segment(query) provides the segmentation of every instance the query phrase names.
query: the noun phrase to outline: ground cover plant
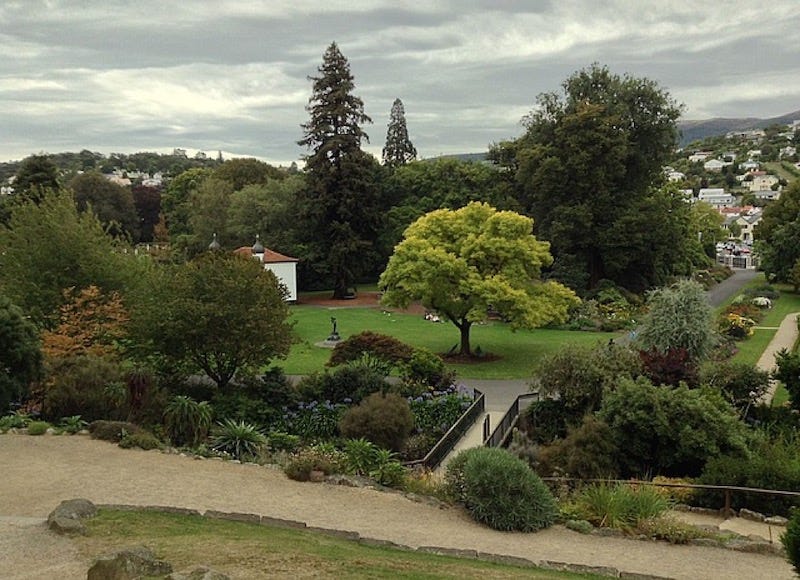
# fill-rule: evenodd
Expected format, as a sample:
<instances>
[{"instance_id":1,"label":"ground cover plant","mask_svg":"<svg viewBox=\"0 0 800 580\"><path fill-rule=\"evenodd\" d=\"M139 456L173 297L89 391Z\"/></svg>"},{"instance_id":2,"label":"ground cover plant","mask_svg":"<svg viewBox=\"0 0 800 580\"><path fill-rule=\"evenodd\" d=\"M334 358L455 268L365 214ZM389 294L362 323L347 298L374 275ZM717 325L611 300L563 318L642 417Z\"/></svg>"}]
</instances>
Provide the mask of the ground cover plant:
<instances>
[{"instance_id":1,"label":"ground cover plant","mask_svg":"<svg viewBox=\"0 0 800 580\"><path fill-rule=\"evenodd\" d=\"M479 580L483 578L553 580L573 580L599 578L592 575L575 574L509 565L380 547L369 546L319 533L238 522L210 519L194 516L153 512L133 512L102 509L96 517L86 521L89 533L74 540L81 554L88 559L130 545L145 544L152 548L158 557L171 563L177 571L202 563L231 576L256 580L274 577L276 571L305 571L319 577L364 579L383 578L463 578Z\"/></svg>"},{"instance_id":2,"label":"ground cover plant","mask_svg":"<svg viewBox=\"0 0 800 580\"><path fill-rule=\"evenodd\" d=\"M457 342L449 325L427 321L421 315L385 311L375 308L331 308L308 305L292 306L290 321L295 323L294 329L299 339L281 365L288 375L312 373L324 367L331 352L313 344L324 340L330 333L330 316L336 316L339 333L345 338L367 329L378 333L390 335L415 347L424 347L435 353L447 353ZM503 321L491 320L485 324L473 326L471 333L472 344L501 356L495 360L469 364L448 362L447 366L457 372L458 376L466 378L517 379L530 377L533 362L545 354L557 351L567 344L595 345L599 342L605 343L619 335L615 333L544 329L512 331Z\"/></svg>"}]
</instances>

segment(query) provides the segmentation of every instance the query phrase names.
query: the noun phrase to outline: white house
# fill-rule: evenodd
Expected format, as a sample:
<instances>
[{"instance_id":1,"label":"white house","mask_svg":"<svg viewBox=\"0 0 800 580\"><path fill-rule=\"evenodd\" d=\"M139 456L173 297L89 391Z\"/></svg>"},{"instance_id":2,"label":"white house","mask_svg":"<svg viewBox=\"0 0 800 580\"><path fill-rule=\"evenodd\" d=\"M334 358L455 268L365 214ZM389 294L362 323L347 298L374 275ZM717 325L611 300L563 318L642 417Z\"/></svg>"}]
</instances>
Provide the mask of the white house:
<instances>
[{"instance_id":1,"label":"white house","mask_svg":"<svg viewBox=\"0 0 800 580\"><path fill-rule=\"evenodd\" d=\"M755 175L754 173L752 181L744 181L743 183L746 185L750 192L762 191L771 189L773 185L778 184L779 180L776 176L767 174Z\"/></svg>"},{"instance_id":2,"label":"white house","mask_svg":"<svg viewBox=\"0 0 800 580\"><path fill-rule=\"evenodd\" d=\"M265 270L268 270L274 273L278 280L288 291L285 299L288 301L297 301L297 284L296 267L298 259L284 255L264 247L257 235L255 243L252 247L240 247L233 252L240 255L251 256L260 261L263 265ZM208 249L220 249L215 235L214 239Z\"/></svg>"},{"instance_id":3,"label":"white house","mask_svg":"<svg viewBox=\"0 0 800 580\"><path fill-rule=\"evenodd\" d=\"M749 158L748 161L744 162L739 165L740 169L746 170L747 171L752 170L756 170L760 167L760 163Z\"/></svg>"},{"instance_id":4,"label":"white house","mask_svg":"<svg viewBox=\"0 0 800 580\"><path fill-rule=\"evenodd\" d=\"M780 190L776 190L768 189L770 190L754 191L753 194L756 199L762 200L773 201L779 199L781 194Z\"/></svg>"},{"instance_id":5,"label":"white house","mask_svg":"<svg viewBox=\"0 0 800 580\"><path fill-rule=\"evenodd\" d=\"M712 155L713 153L709 151L698 151L688 157L689 162L699 162L704 161Z\"/></svg>"},{"instance_id":6,"label":"white house","mask_svg":"<svg viewBox=\"0 0 800 580\"><path fill-rule=\"evenodd\" d=\"M729 162L725 162L718 159L710 159L704 163L704 168L706 171L717 172L721 172L722 168L732 164Z\"/></svg>"},{"instance_id":7,"label":"white house","mask_svg":"<svg viewBox=\"0 0 800 580\"><path fill-rule=\"evenodd\" d=\"M726 192L721 188L701 188L698 195L698 200L706 202L716 208L720 208L733 207L736 202L736 198L731 194Z\"/></svg>"}]
</instances>

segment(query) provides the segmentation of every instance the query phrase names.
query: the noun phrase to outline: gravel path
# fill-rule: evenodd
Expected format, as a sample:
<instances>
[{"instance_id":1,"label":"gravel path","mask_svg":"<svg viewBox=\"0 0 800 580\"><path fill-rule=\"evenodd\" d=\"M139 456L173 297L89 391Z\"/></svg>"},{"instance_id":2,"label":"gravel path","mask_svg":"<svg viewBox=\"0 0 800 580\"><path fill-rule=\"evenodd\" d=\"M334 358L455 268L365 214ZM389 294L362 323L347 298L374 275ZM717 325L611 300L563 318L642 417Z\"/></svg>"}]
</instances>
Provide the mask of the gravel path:
<instances>
[{"instance_id":1,"label":"gravel path","mask_svg":"<svg viewBox=\"0 0 800 580\"><path fill-rule=\"evenodd\" d=\"M127 450L83 436L52 436L0 435L0 465L4 465L0 501L0 578L29 579L84 578L88 563L77 562L68 541L44 533L43 524L19 518L43 518L63 499L85 497L97 503L161 505L251 513L304 521L309 525L355 531L365 536L417 547L423 545L477 550L534 559L611 566L630 572L696 580L743 579L793 579L790 566L782 558L720 549L581 535L558 526L535 534L501 533L475 524L458 508L443 509L423 503L414 502L398 494L329 485L293 482L274 469L209 460L199 460L152 451Z\"/></svg>"}]
</instances>

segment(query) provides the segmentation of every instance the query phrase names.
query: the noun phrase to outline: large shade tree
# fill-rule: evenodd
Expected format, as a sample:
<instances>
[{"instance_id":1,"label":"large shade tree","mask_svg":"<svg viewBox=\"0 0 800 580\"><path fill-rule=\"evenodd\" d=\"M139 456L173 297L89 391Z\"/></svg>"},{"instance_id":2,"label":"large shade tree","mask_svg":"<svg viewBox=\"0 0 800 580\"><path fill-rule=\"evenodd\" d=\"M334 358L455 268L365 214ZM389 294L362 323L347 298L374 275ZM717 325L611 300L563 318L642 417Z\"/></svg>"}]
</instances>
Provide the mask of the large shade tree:
<instances>
[{"instance_id":1,"label":"large shade tree","mask_svg":"<svg viewBox=\"0 0 800 580\"><path fill-rule=\"evenodd\" d=\"M793 271L796 264L800 263L800 207L800 179L794 181L781 195L779 199L769 204L764 210L762 219L755 229L756 247L762 259L762 267L766 274L777 281L786 282L793 281Z\"/></svg>"},{"instance_id":2,"label":"large shade tree","mask_svg":"<svg viewBox=\"0 0 800 580\"><path fill-rule=\"evenodd\" d=\"M639 290L662 282L673 266L668 260L663 267L642 274L641 265L647 263L648 255L662 243L662 229L653 225L653 219L641 220L643 208L649 214L655 209L649 201L664 180L661 170L677 142L677 121L682 110L664 89L650 79L615 75L606 68L595 64L572 75L562 85L562 93L546 93L538 96L538 107L523 120L527 132L515 141L493 147L492 158L507 168L516 181L524 211L536 219L538 235L550 241L557 260L556 270L575 287L594 287L606 277L630 289ZM629 235L637 239L632 247L621 252ZM673 250L670 255L680 262L685 258Z\"/></svg>"},{"instance_id":3,"label":"large shade tree","mask_svg":"<svg viewBox=\"0 0 800 580\"><path fill-rule=\"evenodd\" d=\"M27 392L30 383L40 378L42 374L42 357L37 327L25 316L22 310L13 304L7 297L0 294L0 415L4 414L11 402L23 398Z\"/></svg>"},{"instance_id":4,"label":"large shade tree","mask_svg":"<svg viewBox=\"0 0 800 580\"><path fill-rule=\"evenodd\" d=\"M346 298L373 253L372 245L377 236L381 213L378 196L376 159L361 150L361 142L369 138L360 125L372 122L364 111L363 101L353 93L354 83L349 63L333 42L325 52L318 76L309 77L313 84L312 94L307 109L310 115L309 121L303 125L304 137L298 143L309 148L311 152L306 158L308 185L303 196L306 230L310 234L305 258L316 265L320 273L332 280L334 299Z\"/></svg>"},{"instance_id":5,"label":"large shade tree","mask_svg":"<svg viewBox=\"0 0 800 580\"><path fill-rule=\"evenodd\" d=\"M485 320L491 308L507 318L513 328L532 328L565 319L569 308L578 302L573 292L558 283L540 281L541 269L552 262L548 243L539 241L532 235L532 219L509 211L499 211L487 204L474 202L458 210L436 210L420 218L406 230L403 241L398 245L379 281L379 285L384 291L383 301L386 305L405 307L412 301L420 301L426 308L436 311L455 325L460 330L460 355L471 355L470 330L474 323Z\"/></svg>"},{"instance_id":6,"label":"large shade tree","mask_svg":"<svg viewBox=\"0 0 800 580\"><path fill-rule=\"evenodd\" d=\"M139 225L133 195L131 189L113 182L97 172L86 172L78 175L69 182L68 187L72 190L76 204L81 211L85 211L90 208L104 225L109 233L115 236L127 236L133 240L138 240Z\"/></svg>"},{"instance_id":7,"label":"large shade tree","mask_svg":"<svg viewBox=\"0 0 800 580\"><path fill-rule=\"evenodd\" d=\"M291 324L287 322L289 311L284 299L285 290L271 272L265 270L258 260L218 251L204 253L185 265L164 267L154 274L150 290L141 294L134 303L131 315L131 331L140 357L155 356L172 368L181 368L189 372L203 372L223 390L235 376L253 372L267 364L271 359L286 356L292 341Z\"/></svg>"}]
</instances>

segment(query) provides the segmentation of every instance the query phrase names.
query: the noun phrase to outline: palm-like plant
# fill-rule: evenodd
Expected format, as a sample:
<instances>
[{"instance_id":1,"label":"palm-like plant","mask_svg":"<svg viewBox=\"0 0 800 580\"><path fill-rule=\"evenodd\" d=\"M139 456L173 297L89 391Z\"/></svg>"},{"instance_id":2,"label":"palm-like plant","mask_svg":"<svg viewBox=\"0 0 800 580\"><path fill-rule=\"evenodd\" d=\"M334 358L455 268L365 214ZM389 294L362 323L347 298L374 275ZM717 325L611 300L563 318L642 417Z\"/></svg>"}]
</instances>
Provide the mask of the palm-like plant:
<instances>
[{"instance_id":1,"label":"palm-like plant","mask_svg":"<svg viewBox=\"0 0 800 580\"><path fill-rule=\"evenodd\" d=\"M216 426L212 440L212 448L217 451L225 453L240 461L255 458L259 452L267 443L268 439L255 425L241 421L227 419Z\"/></svg>"},{"instance_id":2,"label":"palm-like plant","mask_svg":"<svg viewBox=\"0 0 800 580\"><path fill-rule=\"evenodd\" d=\"M165 426L173 442L177 445L185 445L196 446L207 437L211 425L212 409L208 402L198 402L187 396L174 396L164 411Z\"/></svg>"}]
</instances>

